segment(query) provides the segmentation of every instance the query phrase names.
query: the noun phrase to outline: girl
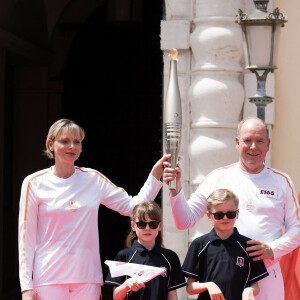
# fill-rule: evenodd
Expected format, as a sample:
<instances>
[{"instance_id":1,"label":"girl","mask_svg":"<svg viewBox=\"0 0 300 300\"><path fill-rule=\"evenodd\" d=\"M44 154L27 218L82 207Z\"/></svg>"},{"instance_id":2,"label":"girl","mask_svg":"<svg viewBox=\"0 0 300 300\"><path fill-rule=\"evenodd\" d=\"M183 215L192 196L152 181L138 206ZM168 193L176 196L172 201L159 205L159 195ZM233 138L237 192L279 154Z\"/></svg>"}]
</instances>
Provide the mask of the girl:
<instances>
[{"instance_id":1,"label":"girl","mask_svg":"<svg viewBox=\"0 0 300 300\"><path fill-rule=\"evenodd\" d=\"M102 204L124 215L130 215L135 205L143 201L154 200L163 183L159 181L163 171L163 163L169 156L164 157L155 164L145 184L137 196L132 198L122 189L113 184L99 172L92 169L75 167L74 163L82 153L82 142L85 136L84 130L72 121L67 119L57 120L50 128L46 141L46 153L48 157L54 159L55 163L52 167L37 172L26 177L22 186L19 219L19 252L20 280L23 300L43 300L64 299L80 300L84 299L95 300L99 299L103 282L99 251L98 224L98 213L99 205Z\"/></svg>"},{"instance_id":2,"label":"girl","mask_svg":"<svg viewBox=\"0 0 300 300\"><path fill-rule=\"evenodd\" d=\"M115 260L125 262L149 265L166 269L166 273L158 276L145 283L133 278L126 276L112 278L109 272L105 283L114 286L113 293L114 300L128 299L153 300L178 300L176 289L186 285L179 259L176 253L171 250L164 248L162 237L162 219L160 207L154 202L145 202L135 206L132 213L131 222L131 231L126 240L126 246L129 247L120 251L115 258Z\"/></svg>"}]
</instances>

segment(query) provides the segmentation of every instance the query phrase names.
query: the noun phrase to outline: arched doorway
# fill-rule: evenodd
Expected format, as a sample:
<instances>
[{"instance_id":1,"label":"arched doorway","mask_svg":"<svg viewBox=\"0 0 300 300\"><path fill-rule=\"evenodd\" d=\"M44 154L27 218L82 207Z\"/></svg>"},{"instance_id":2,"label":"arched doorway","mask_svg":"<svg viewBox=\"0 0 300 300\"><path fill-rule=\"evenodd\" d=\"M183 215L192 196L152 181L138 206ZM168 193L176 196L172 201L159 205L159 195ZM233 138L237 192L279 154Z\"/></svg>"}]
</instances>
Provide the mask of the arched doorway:
<instances>
[{"instance_id":1,"label":"arched doorway","mask_svg":"<svg viewBox=\"0 0 300 300\"><path fill-rule=\"evenodd\" d=\"M155 1L143 1L140 10L141 19L123 21L109 20L108 7L104 5L95 11L78 31L71 48L66 66L63 73L64 89L62 104L62 117L71 118L84 127L86 131L86 139L83 144L83 154L76 165L97 169L117 185L124 187L130 195L135 195L146 179L155 161L160 158L162 146L161 142L162 88L162 54L160 50L160 21L162 13L162 3ZM107 259L112 259L118 251L124 247L124 241L128 231L129 219L101 206L99 213L99 221L100 243L102 263ZM111 290L104 286L103 293L106 300L111 298ZM107 266L103 265L104 277L107 272Z\"/></svg>"}]
</instances>

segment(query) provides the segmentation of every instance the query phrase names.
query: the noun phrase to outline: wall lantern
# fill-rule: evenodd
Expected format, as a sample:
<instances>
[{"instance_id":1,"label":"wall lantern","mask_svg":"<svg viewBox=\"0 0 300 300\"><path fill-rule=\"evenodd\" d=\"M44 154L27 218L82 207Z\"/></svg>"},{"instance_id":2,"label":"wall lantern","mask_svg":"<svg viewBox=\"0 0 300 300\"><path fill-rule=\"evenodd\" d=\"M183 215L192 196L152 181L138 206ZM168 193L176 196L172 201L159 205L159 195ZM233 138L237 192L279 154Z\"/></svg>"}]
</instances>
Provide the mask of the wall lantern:
<instances>
[{"instance_id":1,"label":"wall lantern","mask_svg":"<svg viewBox=\"0 0 300 300\"><path fill-rule=\"evenodd\" d=\"M269 0L253 0L255 5L254 11L248 15L239 9L235 22L241 25L243 37L246 62L246 68L256 75L257 81L257 89L256 93L253 97L249 97L249 101L257 106L257 115L260 119L265 120L265 108L267 104L273 102L273 98L266 95L265 87L266 83L266 79L269 72L273 72L276 68L276 60L279 36L281 27L284 27L284 23L287 22L287 17L276 8L272 13L267 11L267 7Z\"/></svg>"}]
</instances>

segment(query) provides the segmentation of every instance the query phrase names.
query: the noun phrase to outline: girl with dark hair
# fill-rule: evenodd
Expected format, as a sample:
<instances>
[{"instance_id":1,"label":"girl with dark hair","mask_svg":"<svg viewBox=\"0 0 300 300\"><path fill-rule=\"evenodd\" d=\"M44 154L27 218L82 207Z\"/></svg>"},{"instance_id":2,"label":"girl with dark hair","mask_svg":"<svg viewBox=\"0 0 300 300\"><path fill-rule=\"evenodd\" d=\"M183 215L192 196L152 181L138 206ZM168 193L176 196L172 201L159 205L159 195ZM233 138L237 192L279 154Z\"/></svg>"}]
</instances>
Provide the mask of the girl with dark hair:
<instances>
[{"instance_id":1,"label":"girl with dark hair","mask_svg":"<svg viewBox=\"0 0 300 300\"><path fill-rule=\"evenodd\" d=\"M135 206L132 212L131 221L131 230L126 240L126 246L129 247L120 251L116 256L114 260L119 261L165 268L166 272L145 283L137 279L124 276L112 278L110 272L107 277L105 283L114 286L113 295L115 300L128 299L141 299L145 300L149 299L162 300L178 300L176 288L177 289L186 285L179 259L176 253L169 249L164 248L162 236L162 217L160 207L154 202L145 202Z\"/></svg>"}]
</instances>

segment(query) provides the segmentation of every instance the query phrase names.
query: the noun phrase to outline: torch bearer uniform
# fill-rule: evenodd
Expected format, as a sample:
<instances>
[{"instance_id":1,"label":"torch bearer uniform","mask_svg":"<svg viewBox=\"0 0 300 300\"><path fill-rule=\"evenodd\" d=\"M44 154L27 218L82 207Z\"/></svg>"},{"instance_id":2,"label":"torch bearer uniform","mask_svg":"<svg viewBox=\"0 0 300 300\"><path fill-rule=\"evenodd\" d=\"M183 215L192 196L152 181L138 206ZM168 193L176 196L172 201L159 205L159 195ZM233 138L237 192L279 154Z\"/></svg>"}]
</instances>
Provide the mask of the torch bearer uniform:
<instances>
[{"instance_id":1,"label":"torch bearer uniform","mask_svg":"<svg viewBox=\"0 0 300 300\"><path fill-rule=\"evenodd\" d=\"M261 293L254 299L273 300L280 300L284 299L284 287L279 264L280 257L288 253L299 246L300 242L299 211L298 202L296 198L296 193L291 180L287 175L272 168L266 167L258 174L251 174L243 171L240 167L239 162L231 165L217 169L207 176L201 183L188 202L181 190L175 197L171 197L171 204L173 216L177 228L182 229L186 229L191 227L204 215L207 210L206 205L206 200L213 191L220 188L225 188L230 190L238 196L239 200L239 216L236 221L235 225L241 234L250 238L267 244L272 248L274 256L274 260L268 259L264 260L265 264L270 275L259 282ZM282 235L282 227L285 227L285 233Z\"/></svg>"},{"instance_id":2,"label":"torch bearer uniform","mask_svg":"<svg viewBox=\"0 0 300 300\"><path fill-rule=\"evenodd\" d=\"M185 286L186 284L179 259L176 253L172 250L160 247L158 243L155 244L154 248L150 251L135 240L132 247L123 249L116 255L115 260L118 261L126 262L144 265L148 265L165 269L166 273L161 274L145 283L146 287L141 289L136 292L130 291L127 295L126 299L137 300L168 300L168 292ZM116 277L112 278L110 272L105 280L105 284L119 286L123 284L129 277L127 276Z\"/></svg>"},{"instance_id":3,"label":"torch bearer uniform","mask_svg":"<svg viewBox=\"0 0 300 300\"><path fill-rule=\"evenodd\" d=\"M70 285L80 283L103 284L102 272L99 253L98 224L98 213L99 205L102 204L128 217L135 205L145 201L154 200L162 185L157 179L150 175L137 196L131 197L122 189L111 183L107 178L97 171L92 169L75 167L75 173L70 177L65 179L54 176L52 167L27 176L24 181L21 192L19 222L19 239L20 281L22 291L34 289L36 287L55 285Z\"/></svg>"}]
</instances>

